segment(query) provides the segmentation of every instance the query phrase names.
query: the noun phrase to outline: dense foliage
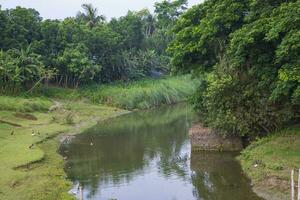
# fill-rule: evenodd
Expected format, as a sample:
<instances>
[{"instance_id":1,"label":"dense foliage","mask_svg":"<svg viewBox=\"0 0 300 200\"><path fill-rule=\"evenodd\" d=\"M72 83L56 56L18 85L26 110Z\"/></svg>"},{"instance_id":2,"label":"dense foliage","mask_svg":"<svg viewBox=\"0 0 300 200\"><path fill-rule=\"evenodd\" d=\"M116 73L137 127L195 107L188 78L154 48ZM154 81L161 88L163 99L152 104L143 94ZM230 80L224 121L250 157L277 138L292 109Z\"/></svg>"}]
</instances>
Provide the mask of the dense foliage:
<instances>
[{"instance_id":1,"label":"dense foliage","mask_svg":"<svg viewBox=\"0 0 300 200\"><path fill-rule=\"evenodd\" d=\"M179 16L186 8L187 0L177 0L175 1L165 1L155 4L156 12L152 14L146 9L136 12L129 11L127 15L107 21L103 15L98 15L98 10L90 4L82 4L83 12L79 12L76 17L70 17L63 20L43 20L37 10L18 7L12 9L0 10L0 89L5 92L9 91L14 93L20 90L33 88L40 83L44 83L67 87L77 87L83 84L110 82L117 80L134 80L155 74L169 73L170 56L166 53L167 44L174 38L169 31Z\"/></svg>"},{"instance_id":2,"label":"dense foliage","mask_svg":"<svg viewBox=\"0 0 300 200\"><path fill-rule=\"evenodd\" d=\"M201 74L203 78L199 91L194 97L195 106L200 112L205 124L219 130L223 133L249 135L265 134L290 123L299 122L300 98L300 0L247 0L208 0L190 9L178 19L174 29L176 36L169 48L174 66L174 71L191 72L197 75Z\"/></svg>"}]
</instances>

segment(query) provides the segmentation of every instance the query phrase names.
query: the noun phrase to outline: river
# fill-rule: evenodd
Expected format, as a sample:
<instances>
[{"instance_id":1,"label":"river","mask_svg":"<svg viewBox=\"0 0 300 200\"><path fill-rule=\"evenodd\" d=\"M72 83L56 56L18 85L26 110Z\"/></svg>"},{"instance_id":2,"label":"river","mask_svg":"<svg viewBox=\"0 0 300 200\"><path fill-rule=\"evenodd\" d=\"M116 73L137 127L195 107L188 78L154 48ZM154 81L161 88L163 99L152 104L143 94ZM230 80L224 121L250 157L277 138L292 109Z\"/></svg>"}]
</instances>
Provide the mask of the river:
<instances>
[{"instance_id":1,"label":"river","mask_svg":"<svg viewBox=\"0 0 300 200\"><path fill-rule=\"evenodd\" d=\"M188 136L188 130L194 117L189 106L182 104L169 106L147 111L138 111L102 123L75 137L72 141L61 146L61 154L67 158L65 169L69 178L74 182L73 193L86 199L101 200L260 200L251 189L250 182L243 173L239 163L235 159L236 153L222 153L192 152Z\"/></svg>"}]
</instances>

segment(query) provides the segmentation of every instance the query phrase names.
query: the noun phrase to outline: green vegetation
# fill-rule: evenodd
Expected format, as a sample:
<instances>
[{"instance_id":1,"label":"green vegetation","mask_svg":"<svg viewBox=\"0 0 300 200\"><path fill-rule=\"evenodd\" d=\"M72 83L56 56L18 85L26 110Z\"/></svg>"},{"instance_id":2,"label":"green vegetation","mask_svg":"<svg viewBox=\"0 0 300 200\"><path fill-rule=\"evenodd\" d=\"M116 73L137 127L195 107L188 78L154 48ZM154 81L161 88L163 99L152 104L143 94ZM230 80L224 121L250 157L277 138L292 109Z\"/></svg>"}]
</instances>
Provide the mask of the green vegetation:
<instances>
[{"instance_id":1,"label":"green vegetation","mask_svg":"<svg viewBox=\"0 0 300 200\"><path fill-rule=\"evenodd\" d=\"M0 181L0 199L39 199L43 200L48 199L73 199L67 193L71 185L65 178L62 159L57 153L59 142L55 139L51 139L63 133L68 135L79 133L100 121L123 113L127 113L127 111L100 105L95 105L81 101L75 102L65 100L51 112L42 112L30 111L30 113L22 113L11 111L20 109L11 107L5 108L1 107L0 116L0 157L1 163L0 170L2 174ZM15 98L0 96L1 102L4 100ZM25 102L31 100L20 97L16 99Z\"/></svg>"},{"instance_id":2,"label":"green vegetation","mask_svg":"<svg viewBox=\"0 0 300 200\"><path fill-rule=\"evenodd\" d=\"M97 86L89 88L83 90L83 95L88 97L94 102L131 110L134 109L145 109L156 106L164 104L171 104L179 102L186 100L188 96L193 94L196 91L197 81L191 79L189 75L186 77L173 77L165 79L153 80L147 80L135 82L130 83L125 85L123 84L117 84L105 86Z\"/></svg>"},{"instance_id":3,"label":"green vegetation","mask_svg":"<svg viewBox=\"0 0 300 200\"><path fill-rule=\"evenodd\" d=\"M100 120L125 112L119 109L144 109L163 104L170 104L185 100L190 94L195 93L192 101L204 124L225 134L234 134L253 138L264 136L268 137L252 144L241 156L243 167L258 185L264 185L263 180L276 179L275 190L287 176L287 172L299 162L299 128L285 130L274 136L270 136L277 130L300 123L300 117L300 0L255 0L247 1L225 0L208 0L186 11L187 0L164 1L155 4L155 14L151 13L146 9L137 12L129 11L125 16L108 21L90 4L84 4L76 17L70 17L63 20L43 20L36 10L19 7L3 10L0 5L0 155L1 164L0 199L69 199L65 192L70 184L64 180L61 158L56 154L57 144L52 138L66 132L76 133ZM164 75L169 75L171 71L175 73L190 73L201 78L200 84L189 76L169 77L162 79L152 79L148 78ZM279 188L282 193L287 188Z\"/></svg>"},{"instance_id":4,"label":"green vegetation","mask_svg":"<svg viewBox=\"0 0 300 200\"><path fill-rule=\"evenodd\" d=\"M129 110L138 109L145 109L164 104L171 104L183 101L185 100L196 91L197 85L199 81L197 79L193 79L189 76L178 76L176 77L169 77L162 79L148 79L127 83L117 83L106 85L96 85L84 87L77 89L49 88L38 91L37 95L40 96L41 94L48 98L69 99L87 99L96 104L103 104Z\"/></svg>"},{"instance_id":5,"label":"green vegetation","mask_svg":"<svg viewBox=\"0 0 300 200\"><path fill-rule=\"evenodd\" d=\"M297 127L293 127L276 132L271 136L261 139L253 143L244 150L239 158L241 161L244 170L247 174L252 180L255 189L264 196L268 196L268 193L272 193L279 197L279 199L290 199L290 177L291 169L300 169L300 126Z\"/></svg>"},{"instance_id":6,"label":"green vegetation","mask_svg":"<svg viewBox=\"0 0 300 200\"><path fill-rule=\"evenodd\" d=\"M169 51L172 55L172 62L175 66L174 71L183 72L192 72L196 75L201 74L203 81L194 99L195 108L200 112L205 124L226 134L236 134L254 137L272 133L273 131L300 121L299 117L300 105L300 43L299 39L300 21L299 11L300 7L300 2L295 0L281 0L273 1L255 0L251 1L221 0L208 0L201 4L197 5L187 11L178 19L174 29L176 36L169 47Z\"/></svg>"},{"instance_id":7,"label":"green vegetation","mask_svg":"<svg viewBox=\"0 0 300 200\"><path fill-rule=\"evenodd\" d=\"M43 20L37 10L18 7L11 9L2 10L0 6L0 93L11 93L16 94L21 91L31 91L43 84L76 88L83 85L135 80L151 76L157 76L170 73L169 65L170 57L166 50L167 46L173 37L169 30L175 23L178 17L186 8L187 0L177 0L173 2L165 1L155 4L155 15L146 9L137 12L129 11L126 16L107 21L103 15L99 15L98 10L90 4L82 5L83 12L79 12L76 17L69 17L63 20Z\"/></svg>"},{"instance_id":8,"label":"green vegetation","mask_svg":"<svg viewBox=\"0 0 300 200\"><path fill-rule=\"evenodd\" d=\"M4 96L0 96L0 111L7 110L11 111L26 112L45 111L47 111L52 104L53 103L49 100L45 98L32 98L16 97Z\"/></svg>"}]
</instances>

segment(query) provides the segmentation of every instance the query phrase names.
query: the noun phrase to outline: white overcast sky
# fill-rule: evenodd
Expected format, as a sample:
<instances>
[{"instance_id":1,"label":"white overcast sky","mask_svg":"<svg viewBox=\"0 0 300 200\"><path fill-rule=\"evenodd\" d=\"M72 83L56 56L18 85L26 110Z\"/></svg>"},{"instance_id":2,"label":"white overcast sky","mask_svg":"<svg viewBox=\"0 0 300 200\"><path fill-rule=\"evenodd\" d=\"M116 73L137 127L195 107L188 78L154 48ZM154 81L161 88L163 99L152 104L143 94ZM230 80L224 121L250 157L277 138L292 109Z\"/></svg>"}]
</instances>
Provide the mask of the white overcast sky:
<instances>
[{"instance_id":1,"label":"white overcast sky","mask_svg":"<svg viewBox=\"0 0 300 200\"><path fill-rule=\"evenodd\" d=\"M149 8L152 12L154 3L161 0L88 0L90 1L82 0L0 0L0 4L2 7L2 9L11 8L15 8L16 6L20 6L28 8L33 8L37 10L41 15L45 19L62 19L66 17L75 16L78 11L81 10L81 5L84 3L91 3L99 9L99 14L104 14L108 19L114 17L118 17L122 16L126 14L128 10L138 11L144 8ZM203 2L203 0L189 0L189 6L191 6Z\"/></svg>"}]
</instances>

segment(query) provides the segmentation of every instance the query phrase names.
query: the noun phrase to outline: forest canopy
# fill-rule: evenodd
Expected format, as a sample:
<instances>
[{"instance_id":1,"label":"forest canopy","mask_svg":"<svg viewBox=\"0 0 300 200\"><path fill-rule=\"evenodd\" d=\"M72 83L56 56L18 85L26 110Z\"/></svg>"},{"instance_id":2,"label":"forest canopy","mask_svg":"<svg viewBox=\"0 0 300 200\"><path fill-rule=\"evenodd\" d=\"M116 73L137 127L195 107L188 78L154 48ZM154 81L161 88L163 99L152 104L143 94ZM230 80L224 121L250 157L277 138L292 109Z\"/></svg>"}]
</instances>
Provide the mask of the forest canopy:
<instances>
[{"instance_id":1,"label":"forest canopy","mask_svg":"<svg viewBox=\"0 0 300 200\"><path fill-rule=\"evenodd\" d=\"M169 31L179 16L186 8L187 0L178 0L174 1L164 1L155 4L155 14L146 9L137 12L129 11L125 16L108 20L91 4L82 4L82 11L74 17L70 17L63 20L43 20L38 11L21 7L2 10L0 5L0 88L2 92L10 92L15 93L22 90L28 90L38 84L43 82L66 87L78 87L85 84L135 80L155 74L161 74L170 72L170 57L166 49L173 36Z\"/></svg>"},{"instance_id":2,"label":"forest canopy","mask_svg":"<svg viewBox=\"0 0 300 200\"><path fill-rule=\"evenodd\" d=\"M202 83L193 99L196 109L200 112L204 123L209 126L228 134L252 135L267 134L274 130L290 124L299 122L300 104L300 0L247 0L207 0L202 4L192 7L179 18L174 28L175 37L168 49L172 56L173 71L187 73L191 72L202 77Z\"/></svg>"}]
</instances>

